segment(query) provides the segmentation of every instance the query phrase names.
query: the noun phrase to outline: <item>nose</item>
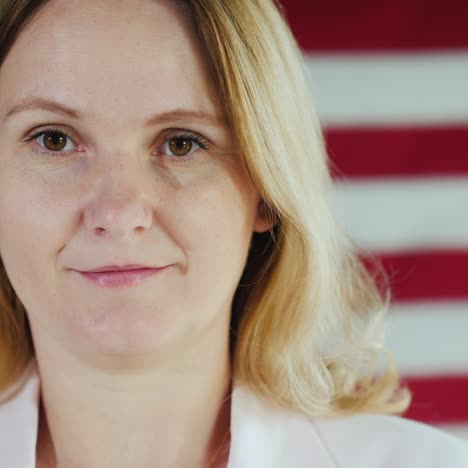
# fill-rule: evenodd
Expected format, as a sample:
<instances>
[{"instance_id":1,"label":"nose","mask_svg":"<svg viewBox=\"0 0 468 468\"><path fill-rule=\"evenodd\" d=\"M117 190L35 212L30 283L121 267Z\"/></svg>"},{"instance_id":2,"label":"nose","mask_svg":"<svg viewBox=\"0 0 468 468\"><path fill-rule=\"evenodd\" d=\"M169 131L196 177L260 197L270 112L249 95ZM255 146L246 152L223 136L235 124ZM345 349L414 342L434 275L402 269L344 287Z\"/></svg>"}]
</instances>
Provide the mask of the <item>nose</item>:
<instances>
[{"instance_id":1,"label":"nose","mask_svg":"<svg viewBox=\"0 0 468 468\"><path fill-rule=\"evenodd\" d=\"M149 195L145 190L145 185L141 177L135 175L129 165L122 164L118 166L114 166L112 170L102 171L100 176L95 179L92 199L88 201L84 209L83 220L88 231L97 236L124 239L134 234L142 233L152 225L153 211Z\"/></svg>"}]
</instances>

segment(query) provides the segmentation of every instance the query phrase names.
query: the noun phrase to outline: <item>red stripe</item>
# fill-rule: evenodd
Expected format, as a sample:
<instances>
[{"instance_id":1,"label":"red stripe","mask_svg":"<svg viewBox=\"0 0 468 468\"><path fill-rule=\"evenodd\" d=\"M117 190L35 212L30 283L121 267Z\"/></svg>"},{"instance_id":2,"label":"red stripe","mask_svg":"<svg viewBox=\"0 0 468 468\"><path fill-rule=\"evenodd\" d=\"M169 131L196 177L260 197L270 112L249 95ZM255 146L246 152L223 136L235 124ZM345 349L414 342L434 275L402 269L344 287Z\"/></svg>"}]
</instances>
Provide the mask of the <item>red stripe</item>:
<instances>
[{"instance_id":1,"label":"red stripe","mask_svg":"<svg viewBox=\"0 0 468 468\"><path fill-rule=\"evenodd\" d=\"M468 174L468 159L465 152L468 147L468 126L437 127L365 128L361 127L355 128L324 128L332 168L332 172L335 177L343 176L348 177L424 176L435 175L459 175Z\"/></svg>"},{"instance_id":2,"label":"red stripe","mask_svg":"<svg viewBox=\"0 0 468 468\"><path fill-rule=\"evenodd\" d=\"M440 376L403 378L401 382L413 392L413 400L411 406L404 415L408 418L430 424L444 424L468 423L468 405L466 401L468 393L468 375L462 375L458 376ZM442 336L442 340L446 337Z\"/></svg>"},{"instance_id":3,"label":"red stripe","mask_svg":"<svg viewBox=\"0 0 468 468\"><path fill-rule=\"evenodd\" d=\"M282 0L288 19L297 38L302 47L310 51L340 51L414 49L461 49L468 48L467 22L468 14L468 2L464 0L387 0L356 2L345 0L326 1Z\"/></svg>"},{"instance_id":4,"label":"red stripe","mask_svg":"<svg viewBox=\"0 0 468 468\"><path fill-rule=\"evenodd\" d=\"M468 282L467 278L468 266L468 250L450 250L438 251L432 250L425 252L405 252L401 253L377 255L389 277L394 301L422 301L459 299L465 301L468 297ZM371 272L375 272L375 268L368 259L362 257L366 265ZM377 276L377 283L382 284Z\"/></svg>"}]
</instances>

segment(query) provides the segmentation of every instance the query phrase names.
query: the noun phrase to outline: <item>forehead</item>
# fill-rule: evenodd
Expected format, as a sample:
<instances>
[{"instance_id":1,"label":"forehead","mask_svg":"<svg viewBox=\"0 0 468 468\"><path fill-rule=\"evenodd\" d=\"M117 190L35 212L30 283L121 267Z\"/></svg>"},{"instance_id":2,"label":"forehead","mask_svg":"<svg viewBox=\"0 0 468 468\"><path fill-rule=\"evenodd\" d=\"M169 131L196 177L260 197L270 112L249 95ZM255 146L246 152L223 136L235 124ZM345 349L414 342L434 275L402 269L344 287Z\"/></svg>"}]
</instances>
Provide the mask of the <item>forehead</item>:
<instances>
[{"instance_id":1,"label":"forehead","mask_svg":"<svg viewBox=\"0 0 468 468\"><path fill-rule=\"evenodd\" d=\"M11 104L31 95L49 96L78 108L85 108L88 113L100 113L104 109L116 119L121 115L140 120L141 116L154 113L155 107L162 112L169 111L177 107L189 107L195 111L222 113L202 48L187 15L174 0L131 0L54 0L48 4L20 35L0 70L0 99L3 108L9 108Z\"/></svg>"}]
</instances>

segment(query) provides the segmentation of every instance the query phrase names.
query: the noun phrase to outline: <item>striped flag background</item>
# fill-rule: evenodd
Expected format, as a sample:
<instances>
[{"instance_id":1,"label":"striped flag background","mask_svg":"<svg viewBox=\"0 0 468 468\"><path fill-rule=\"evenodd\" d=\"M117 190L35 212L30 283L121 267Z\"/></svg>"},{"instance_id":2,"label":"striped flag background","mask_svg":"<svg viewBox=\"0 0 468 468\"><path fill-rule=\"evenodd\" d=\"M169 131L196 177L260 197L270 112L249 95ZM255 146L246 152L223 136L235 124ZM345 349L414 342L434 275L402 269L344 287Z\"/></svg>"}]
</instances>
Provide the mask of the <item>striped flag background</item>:
<instances>
[{"instance_id":1,"label":"striped flag background","mask_svg":"<svg viewBox=\"0 0 468 468\"><path fill-rule=\"evenodd\" d=\"M413 402L405 417L434 425L468 441L468 24L468 0L282 0L287 17L305 55L312 96L324 129L335 182L333 200L340 223L363 248L378 255L390 277L393 291L392 307L388 319L387 345L392 352L404 381L414 393Z\"/></svg>"}]
</instances>

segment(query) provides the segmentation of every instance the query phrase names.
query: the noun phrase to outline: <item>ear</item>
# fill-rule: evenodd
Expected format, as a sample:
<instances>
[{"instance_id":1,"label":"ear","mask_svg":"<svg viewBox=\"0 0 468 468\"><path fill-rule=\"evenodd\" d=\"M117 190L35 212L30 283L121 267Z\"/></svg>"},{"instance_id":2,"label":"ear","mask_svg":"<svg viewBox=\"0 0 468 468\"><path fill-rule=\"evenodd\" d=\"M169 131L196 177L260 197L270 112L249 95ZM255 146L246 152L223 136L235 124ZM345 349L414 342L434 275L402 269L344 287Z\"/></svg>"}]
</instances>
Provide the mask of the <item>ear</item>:
<instances>
[{"instance_id":1,"label":"ear","mask_svg":"<svg viewBox=\"0 0 468 468\"><path fill-rule=\"evenodd\" d=\"M257 212L254 224L254 232L262 233L268 231L275 225L273 211L262 198L258 204L257 208Z\"/></svg>"}]
</instances>

